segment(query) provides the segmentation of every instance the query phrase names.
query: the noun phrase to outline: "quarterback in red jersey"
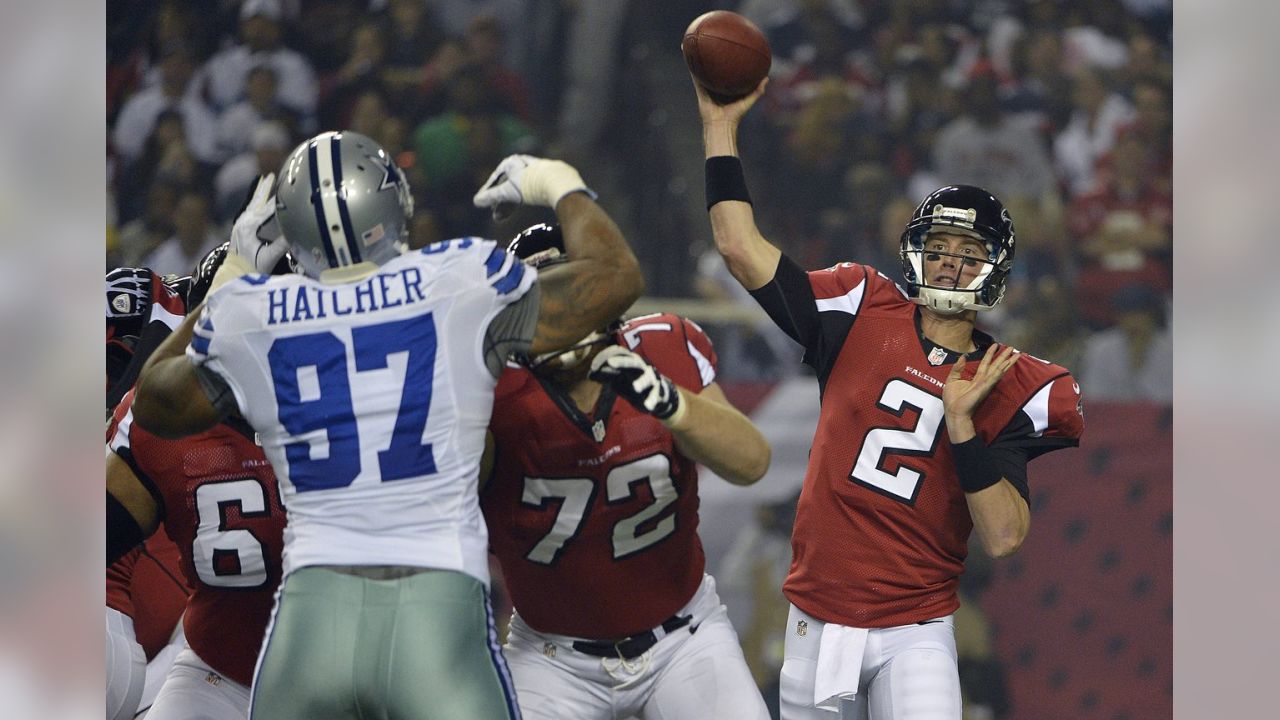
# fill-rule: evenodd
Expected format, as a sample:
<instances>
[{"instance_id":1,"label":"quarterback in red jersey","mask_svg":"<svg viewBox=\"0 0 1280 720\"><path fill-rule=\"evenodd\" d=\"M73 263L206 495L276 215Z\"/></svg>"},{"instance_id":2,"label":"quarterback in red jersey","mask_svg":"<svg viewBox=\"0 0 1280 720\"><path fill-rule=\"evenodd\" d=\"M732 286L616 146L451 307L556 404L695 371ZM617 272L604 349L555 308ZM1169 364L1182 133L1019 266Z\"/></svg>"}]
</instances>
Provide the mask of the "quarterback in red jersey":
<instances>
[{"instance_id":1,"label":"quarterback in red jersey","mask_svg":"<svg viewBox=\"0 0 1280 720\"><path fill-rule=\"evenodd\" d=\"M806 348L805 362L816 370L821 390L821 410L793 529L793 562L783 590L791 604L780 687L783 719L840 717L879 720L961 720L961 703L952 615L959 605L956 591L972 530L988 553L997 558L1015 553L1029 531L1027 461L1048 451L1077 445L1083 426L1079 388L1067 370L999 344L975 327L976 311L993 308L1003 296L1014 253L1014 226L1001 201L978 187L955 185L940 188L920 203L900 240L905 290L872 268L847 262L808 274L766 240L757 229L737 150L738 121L763 92L767 79L748 97L720 106L695 84L704 131L707 202L716 245L731 272L780 327Z\"/></svg>"},{"instance_id":2,"label":"quarterback in red jersey","mask_svg":"<svg viewBox=\"0 0 1280 720\"><path fill-rule=\"evenodd\" d=\"M482 478L482 507L515 611L505 651L524 718L602 720L631 715L670 718L768 718L706 564L698 533L697 463L703 463L731 483L752 484L764 474L770 457L767 442L747 418L729 405L715 381L716 357L710 342L696 324L671 314L656 314L612 325L569 351L510 365L499 380ZM556 228L540 224L520 234L509 249L532 264L544 266L564 257Z\"/></svg>"}]
</instances>

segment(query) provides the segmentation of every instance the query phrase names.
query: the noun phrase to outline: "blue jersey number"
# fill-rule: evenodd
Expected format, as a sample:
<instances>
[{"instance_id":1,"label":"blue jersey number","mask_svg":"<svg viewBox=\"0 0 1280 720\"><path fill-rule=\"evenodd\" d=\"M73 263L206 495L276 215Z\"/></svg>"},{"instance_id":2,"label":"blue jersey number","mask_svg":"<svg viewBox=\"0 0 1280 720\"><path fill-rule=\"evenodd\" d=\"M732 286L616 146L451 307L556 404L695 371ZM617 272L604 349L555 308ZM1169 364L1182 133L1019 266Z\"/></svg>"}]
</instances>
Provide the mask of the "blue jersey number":
<instances>
[{"instance_id":1,"label":"blue jersey number","mask_svg":"<svg viewBox=\"0 0 1280 720\"><path fill-rule=\"evenodd\" d=\"M280 422L289 433L296 436L322 429L327 431L328 453L304 441L285 445L290 480L299 492L344 487L352 483L361 471L359 433L352 403L346 348L338 337L328 331L277 339L267 353L274 380ZM381 480L390 481L436 473L431 443L422 442L432 396L437 337L431 313L413 318L355 328L352 333L356 372L385 369L390 354L407 351L406 370L399 409L390 446L378 453ZM313 377L314 381L305 383L311 390L303 400L303 383Z\"/></svg>"}]
</instances>

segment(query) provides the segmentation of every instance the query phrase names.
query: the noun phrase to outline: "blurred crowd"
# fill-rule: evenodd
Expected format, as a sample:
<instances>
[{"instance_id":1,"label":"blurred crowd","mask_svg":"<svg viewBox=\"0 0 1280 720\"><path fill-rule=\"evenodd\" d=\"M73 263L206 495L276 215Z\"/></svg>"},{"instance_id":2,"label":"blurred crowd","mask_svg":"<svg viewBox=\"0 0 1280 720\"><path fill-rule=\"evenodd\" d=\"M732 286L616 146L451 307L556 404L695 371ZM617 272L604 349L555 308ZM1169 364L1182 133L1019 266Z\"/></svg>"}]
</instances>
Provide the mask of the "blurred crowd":
<instances>
[{"instance_id":1,"label":"blurred crowd","mask_svg":"<svg viewBox=\"0 0 1280 720\"><path fill-rule=\"evenodd\" d=\"M512 152L556 153L581 164L607 159L614 169L605 179L658 295L724 297L724 272L713 257L688 257L707 248L708 228L675 212L672 194L700 196L701 178L678 178L653 146L685 147L698 131L671 109L694 105L684 77L667 78L671 86L636 90L658 51L677 58L678 33L697 13L732 8L755 20L774 50L770 88L742 135L751 148L746 166L760 225L772 240L809 269L853 259L899 277L898 237L917 200L939 184L959 182L985 186L1009 205L1018 231L1015 275L1003 306L982 318L1000 336L1027 351L1075 369L1090 399L1171 400L1171 8L1169 0L762 0L649 4L619 0L115 0L107 4L108 267L136 264L183 275L221 238L255 177L275 169L296 142L319 129L346 128L368 134L392 152L409 177L416 201L414 245L463 234L503 234L469 199L499 159ZM712 332L722 347L726 379L775 379L794 363L785 345L767 331L725 326Z\"/></svg>"}]
</instances>

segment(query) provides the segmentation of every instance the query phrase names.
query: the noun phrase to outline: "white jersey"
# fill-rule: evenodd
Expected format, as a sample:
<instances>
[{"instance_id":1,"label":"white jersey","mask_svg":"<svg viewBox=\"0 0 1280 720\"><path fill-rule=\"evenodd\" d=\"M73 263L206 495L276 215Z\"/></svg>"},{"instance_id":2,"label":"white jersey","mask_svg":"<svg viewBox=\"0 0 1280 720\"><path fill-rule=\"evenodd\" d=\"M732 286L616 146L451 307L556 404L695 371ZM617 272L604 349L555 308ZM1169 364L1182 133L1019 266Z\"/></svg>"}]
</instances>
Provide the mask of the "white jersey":
<instances>
[{"instance_id":1,"label":"white jersey","mask_svg":"<svg viewBox=\"0 0 1280 720\"><path fill-rule=\"evenodd\" d=\"M187 352L189 359L225 380L275 469L289 522L285 531L284 573L310 565L405 565L461 571L488 584L486 528L478 505L477 478L496 382L484 361L486 331L497 313L529 292L537 273L488 239L464 238L438 243L387 262L376 273L353 283L328 284L303 276L243 276L210 295Z\"/></svg>"}]
</instances>

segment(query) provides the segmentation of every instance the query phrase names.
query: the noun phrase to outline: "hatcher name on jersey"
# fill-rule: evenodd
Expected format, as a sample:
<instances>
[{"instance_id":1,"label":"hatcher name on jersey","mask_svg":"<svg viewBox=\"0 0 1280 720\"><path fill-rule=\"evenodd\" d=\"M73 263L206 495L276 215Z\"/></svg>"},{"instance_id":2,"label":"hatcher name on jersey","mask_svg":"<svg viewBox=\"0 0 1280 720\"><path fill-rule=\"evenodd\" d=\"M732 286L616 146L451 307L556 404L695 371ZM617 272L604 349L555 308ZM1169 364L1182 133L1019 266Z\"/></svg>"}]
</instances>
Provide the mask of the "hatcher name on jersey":
<instances>
[{"instance_id":1,"label":"hatcher name on jersey","mask_svg":"<svg viewBox=\"0 0 1280 720\"><path fill-rule=\"evenodd\" d=\"M345 316L353 313L360 314L414 303L427 299L422 288L423 280L418 267L406 267L394 273L376 273L360 284L335 287L317 287L306 285L271 288L268 292L268 325L272 325L326 318L330 315Z\"/></svg>"}]
</instances>

